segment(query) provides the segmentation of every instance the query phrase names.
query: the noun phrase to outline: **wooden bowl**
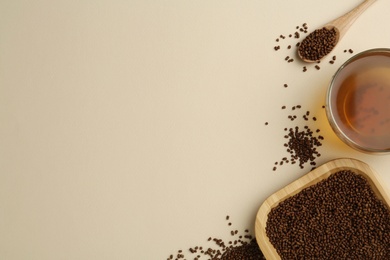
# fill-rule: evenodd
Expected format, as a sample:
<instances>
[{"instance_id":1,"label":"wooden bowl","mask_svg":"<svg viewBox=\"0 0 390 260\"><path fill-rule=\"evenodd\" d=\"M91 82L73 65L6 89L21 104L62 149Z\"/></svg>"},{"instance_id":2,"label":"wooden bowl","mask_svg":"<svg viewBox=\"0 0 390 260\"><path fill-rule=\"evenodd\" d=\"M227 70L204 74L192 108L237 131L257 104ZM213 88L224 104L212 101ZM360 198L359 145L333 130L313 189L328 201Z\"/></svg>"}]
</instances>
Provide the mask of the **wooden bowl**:
<instances>
[{"instance_id":1,"label":"wooden bowl","mask_svg":"<svg viewBox=\"0 0 390 260\"><path fill-rule=\"evenodd\" d=\"M380 200L382 200L388 207L390 210L390 197L388 191L381 184L382 182L377 174L366 164L360 161L353 159L349 159L336 159L322 165L278 191L266 199L259 209L255 221L255 231L256 239L266 259L281 259L275 248L270 242L266 234L266 225L268 213L282 201L298 193L302 190L327 178L334 173L344 170L350 170L357 174L361 175L366 178L372 189Z\"/></svg>"}]
</instances>

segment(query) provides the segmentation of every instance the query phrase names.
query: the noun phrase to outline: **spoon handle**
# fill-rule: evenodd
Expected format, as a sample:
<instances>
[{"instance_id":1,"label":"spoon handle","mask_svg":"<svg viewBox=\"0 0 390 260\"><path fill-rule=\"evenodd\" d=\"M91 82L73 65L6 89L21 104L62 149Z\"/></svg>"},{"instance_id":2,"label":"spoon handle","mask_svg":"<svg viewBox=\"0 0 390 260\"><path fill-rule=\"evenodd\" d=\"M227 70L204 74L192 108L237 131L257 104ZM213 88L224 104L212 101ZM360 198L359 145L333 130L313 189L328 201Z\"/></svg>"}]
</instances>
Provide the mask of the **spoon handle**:
<instances>
[{"instance_id":1,"label":"spoon handle","mask_svg":"<svg viewBox=\"0 0 390 260\"><path fill-rule=\"evenodd\" d=\"M341 38L346 32L353 23L367 8L377 0L366 0L347 13L325 25L325 27L329 26L333 26L337 28L339 31L339 38Z\"/></svg>"}]
</instances>

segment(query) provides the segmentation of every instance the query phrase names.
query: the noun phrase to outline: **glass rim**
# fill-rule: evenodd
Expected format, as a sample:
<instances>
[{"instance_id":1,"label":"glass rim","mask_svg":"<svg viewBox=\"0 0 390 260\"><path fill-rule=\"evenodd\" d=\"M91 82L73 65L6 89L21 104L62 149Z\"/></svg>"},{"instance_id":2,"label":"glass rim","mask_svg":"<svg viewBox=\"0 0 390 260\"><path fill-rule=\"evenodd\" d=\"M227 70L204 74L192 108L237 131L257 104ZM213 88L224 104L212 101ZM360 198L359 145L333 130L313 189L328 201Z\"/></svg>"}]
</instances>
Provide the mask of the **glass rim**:
<instances>
[{"instance_id":1,"label":"glass rim","mask_svg":"<svg viewBox=\"0 0 390 260\"><path fill-rule=\"evenodd\" d=\"M331 101L332 95L334 91L335 87L335 82L338 76L344 68L354 61L357 60L363 56L369 54L373 54L373 55L377 54L384 53L388 54L390 59L390 48L376 48L372 49L369 49L356 54L344 62L337 70L333 75L330 82L326 95L326 114L329 122L333 130L338 137L345 143L351 147L357 150L368 153L373 154L386 154L390 153L390 148L386 149L379 149L368 147L363 146L359 144L348 136L341 128L336 122L334 112L334 108Z\"/></svg>"}]
</instances>

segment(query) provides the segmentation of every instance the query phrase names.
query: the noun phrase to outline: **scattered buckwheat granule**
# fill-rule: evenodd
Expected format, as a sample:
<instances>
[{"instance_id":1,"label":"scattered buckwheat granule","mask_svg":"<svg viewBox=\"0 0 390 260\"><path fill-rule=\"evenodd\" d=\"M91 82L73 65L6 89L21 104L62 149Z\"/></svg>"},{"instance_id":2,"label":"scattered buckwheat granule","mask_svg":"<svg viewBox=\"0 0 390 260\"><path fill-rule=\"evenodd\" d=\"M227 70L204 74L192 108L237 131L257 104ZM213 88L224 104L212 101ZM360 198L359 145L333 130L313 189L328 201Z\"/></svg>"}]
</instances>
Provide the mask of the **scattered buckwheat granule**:
<instances>
[{"instance_id":1,"label":"scattered buckwheat granule","mask_svg":"<svg viewBox=\"0 0 390 260\"><path fill-rule=\"evenodd\" d=\"M195 246L188 249L188 252L184 252L183 250L178 250L175 255L171 254L166 260L192 259L197 260L205 259L214 260L266 260L262 253L258 245L256 240L253 236L249 234L249 230L247 228L242 235L236 230L231 230L230 234L233 240L227 241L217 238L209 237L206 242L213 243L212 247ZM230 220L230 216L226 216L226 221ZM232 223L230 221L227 226L231 227Z\"/></svg>"},{"instance_id":2,"label":"scattered buckwheat granule","mask_svg":"<svg viewBox=\"0 0 390 260\"><path fill-rule=\"evenodd\" d=\"M329 62L330 64L334 64L336 60L336 56L333 56L331 60Z\"/></svg>"},{"instance_id":3,"label":"scattered buckwheat granule","mask_svg":"<svg viewBox=\"0 0 390 260\"><path fill-rule=\"evenodd\" d=\"M386 260L390 259L390 210L387 205L376 196L366 178L349 170L342 170L331 175L326 179L304 189L295 195L281 202L269 212L266 227L266 234L282 259L314 259L318 260L339 259L371 259Z\"/></svg>"}]
</instances>

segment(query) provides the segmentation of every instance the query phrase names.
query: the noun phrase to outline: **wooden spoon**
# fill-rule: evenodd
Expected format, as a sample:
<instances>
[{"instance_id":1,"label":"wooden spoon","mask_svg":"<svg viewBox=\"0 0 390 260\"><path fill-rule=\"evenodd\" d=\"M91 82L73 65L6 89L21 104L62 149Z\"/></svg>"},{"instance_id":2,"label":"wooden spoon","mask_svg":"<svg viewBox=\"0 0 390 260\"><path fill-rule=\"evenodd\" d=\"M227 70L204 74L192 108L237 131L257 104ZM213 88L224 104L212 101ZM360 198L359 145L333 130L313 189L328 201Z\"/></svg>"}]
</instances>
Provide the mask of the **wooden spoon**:
<instances>
[{"instance_id":1,"label":"wooden spoon","mask_svg":"<svg viewBox=\"0 0 390 260\"><path fill-rule=\"evenodd\" d=\"M358 17L372 4L377 0L366 0L347 13L336 19L328 23L321 27L321 29L326 29L330 31L334 29L335 33L335 37L332 39L332 43L329 47L325 54L321 56L314 60L307 57L309 55L305 55L304 51L311 51L306 48L305 49L301 48L298 49L298 55L303 61L308 62L314 62L318 61L327 55L337 44L340 40L346 33L349 28ZM301 43L301 46L306 41L307 41L311 38L315 37L313 33L316 31L314 31L305 38ZM313 46L308 46L311 47Z\"/></svg>"}]
</instances>

